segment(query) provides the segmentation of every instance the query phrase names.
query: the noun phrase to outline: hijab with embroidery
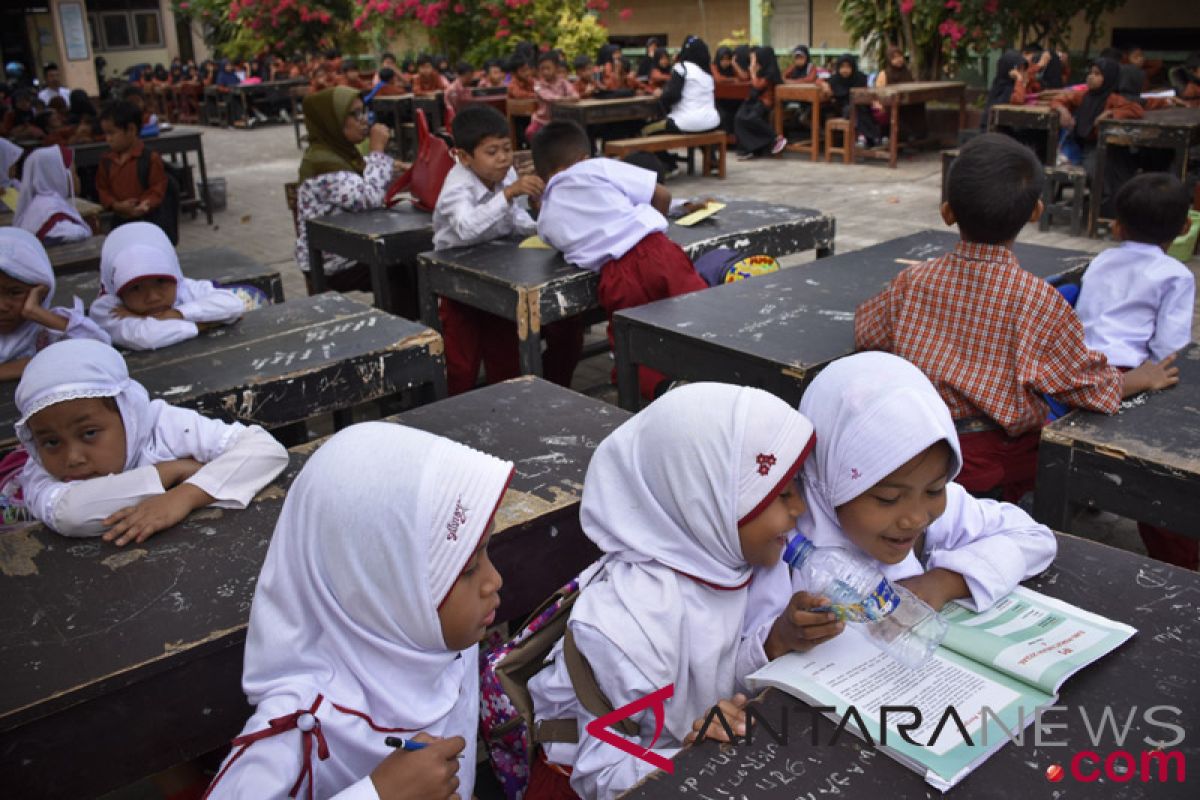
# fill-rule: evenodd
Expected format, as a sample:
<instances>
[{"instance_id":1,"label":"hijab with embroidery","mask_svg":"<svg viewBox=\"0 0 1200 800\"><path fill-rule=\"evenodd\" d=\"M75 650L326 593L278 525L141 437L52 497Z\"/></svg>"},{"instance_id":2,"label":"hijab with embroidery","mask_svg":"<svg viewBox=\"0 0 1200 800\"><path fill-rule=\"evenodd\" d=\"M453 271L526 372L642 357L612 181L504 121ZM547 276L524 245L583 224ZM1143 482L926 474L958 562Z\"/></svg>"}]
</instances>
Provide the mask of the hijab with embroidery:
<instances>
[{"instance_id":1,"label":"hijab with embroidery","mask_svg":"<svg viewBox=\"0 0 1200 800\"><path fill-rule=\"evenodd\" d=\"M837 508L866 492L892 472L938 441L945 441L953 452L950 477L957 475L963 465L957 433L948 408L926 376L912 364L894 355L880 352L864 352L834 361L813 380L800 402L800 412L811 419L818 439L814 454L804 466L803 479L808 510L797 526L816 546L850 547L837 518ZM902 562L885 568L886 574L909 575L922 571L912 552Z\"/></svg>"},{"instance_id":2,"label":"hijab with embroidery","mask_svg":"<svg viewBox=\"0 0 1200 800\"><path fill-rule=\"evenodd\" d=\"M1095 123L1098 116L1104 111L1110 96L1117 90L1120 74L1120 67L1118 63L1106 58L1097 58L1092 65L1099 69L1103 77L1103 83L1099 88L1087 90L1075 115L1074 135L1078 138L1084 140L1091 138L1095 132Z\"/></svg>"},{"instance_id":3,"label":"hijab with embroidery","mask_svg":"<svg viewBox=\"0 0 1200 800\"><path fill-rule=\"evenodd\" d=\"M793 479L813 444L812 425L799 413L766 391L717 383L694 383L670 391L612 433L595 451L585 479L581 510L582 529L603 553L597 577L583 590L572 612L571 624L592 626L622 652L654 686L675 683L674 697L666 703L666 728L678 743L690 731L693 720L719 699L730 696L735 688L735 655L747 608L747 591L753 569L742 554L738 528L758 515Z\"/></svg>"},{"instance_id":4,"label":"hijab with embroidery","mask_svg":"<svg viewBox=\"0 0 1200 800\"><path fill-rule=\"evenodd\" d=\"M311 708L328 743L328 759L311 758L317 797L329 797L371 772L391 751L379 729L423 731L435 737L463 736L467 743L458 771L463 798L471 798L479 708L477 645L459 653L446 648L437 611L482 540L513 473L512 464L441 437L397 424L369 421L339 431L310 458L288 492L255 591L245 649L243 687L255 711L243 730L248 734L270 728L270 720ZM215 796L268 796L258 774L223 770L214 784Z\"/></svg>"},{"instance_id":5,"label":"hijab with embroidery","mask_svg":"<svg viewBox=\"0 0 1200 800\"><path fill-rule=\"evenodd\" d=\"M56 216L75 225L69 238L73 240L90 238L91 230L81 217L74 204L74 182L69 167L71 153L69 149L56 145L37 149L27 157L24 164L20 194L13 224L36 235L44 235L42 229Z\"/></svg>"},{"instance_id":6,"label":"hijab with embroidery","mask_svg":"<svg viewBox=\"0 0 1200 800\"><path fill-rule=\"evenodd\" d=\"M307 95L303 100L304 122L310 139L299 168L299 179L303 181L323 174L346 171L362 174L365 162L357 147L345 138L344 131L346 120L358 95L357 91L348 87L334 87Z\"/></svg>"}]
</instances>

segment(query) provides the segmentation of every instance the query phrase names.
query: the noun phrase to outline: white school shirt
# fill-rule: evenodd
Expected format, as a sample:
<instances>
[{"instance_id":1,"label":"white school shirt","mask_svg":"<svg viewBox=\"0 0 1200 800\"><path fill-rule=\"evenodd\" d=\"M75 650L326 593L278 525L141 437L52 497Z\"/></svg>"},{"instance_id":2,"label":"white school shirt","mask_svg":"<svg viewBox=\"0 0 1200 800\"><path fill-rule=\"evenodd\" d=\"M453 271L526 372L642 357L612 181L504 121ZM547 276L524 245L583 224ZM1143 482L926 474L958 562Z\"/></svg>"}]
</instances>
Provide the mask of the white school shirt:
<instances>
[{"instance_id":1,"label":"white school shirt","mask_svg":"<svg viewBox=\"0 0 1200 800\"><path fill-rule=\"evenodd\" d=\"M207 463L185 482L200 488L215 499L211 505L218 508L244 509L255 495L287 466L288 456L286 449L260 427L209 419L194 411L168 406L162 401L152 401L163 404L156 425L174 430L169 442L175 458L191 457ZM95 537L106 531L101 522L114 512L166 492L154 464L144 464L118 474L69 483L60 482L31 460L21 476L27 506L36 518L62 535L73 537Z\"/></svg>"},{"instance_id":2,"label":"white school shirt","mask_svg":"<svg viewBox=\"0 0 1200 800\"><path fill-rule=\"evenodd\" d=\"M712 75L691 62L683 62L675 65L672 70L684 77L681 99L669 110L668 116L682 132L704 132L716 128L721 125L720 115L715 105L715 85Z\"/></svg>"},{"instance_id":3,"label":"white school shirt","mask_svg":"<svg viewBox=\"0 0 1200 800\"><path fill-rule=\"evenodd\" d=\"M1113 366L1134 369L1150 357L1156 362L1190 344L1196 281L1189 269L1155 245L1125 241L1121 246L1104 251L1093 260L1082 277L1082 289L1075 309L1083 325L1087 347L1104 353Z\"/></svg>"},{"instance_id":4,"label":"white school shirt","mask_svg":"<svg viewBox=\"0 0 1200 800\"><path fill-rule=\"evenodd\" d=\"M433 242L435 251L468 246L517 234L524 237L536 233L536 224L527 211L527 198L523 196L509 204L502 191L518 179L516 171L511 167L501 184L490 191L473 171L461 164L455 164L448 174L439 195L433 216L434 237Z\"/></svg>"},{"instance_id":5,"label":"white school shirt","mask_svg":"<svg viewBox=\"0 0 1200 800\"><path fill-rule=\"evenodd\" d=\"M61 86L57 89L46 87L39 91L38 98L44 103L48 105L55 96L60 97L69 104L70 100L70 89L64 86Z\"/></svg>"},{"instance_id":6,"label":"white school shirt","mask_svg":"<svg viewBox=\"0 0 1200 800\"><path fill-rule=\"evenodd\" d=\"M536 228L541 239L562 253L567 262L597 273L607 262L621 258L651 233L667 231L667 219L650 205L656 186L656 173L609 158L591 158L579 162L551 178L546 187Z\"/></svg>"},{"instance_id":7,"label":"white school shirt","mask_svg":"<svg viewBox=\"0 0 1200 800\"><path fill-rule=\"evenodd\" d=\"M99 326L111 336L114 345L136 350L151 350L165 347L196 337L199 332L198 323L213 323L228 324L236 321L245 314L245 304L232 291L218 288L210 281L183 278L181 283L186 285L190 299L174 306L185 318L163 320L147 317L116 317L113 312L123 304L117 295L102 295L92 304L89 313Z\"/></svg>"}]
</instances>

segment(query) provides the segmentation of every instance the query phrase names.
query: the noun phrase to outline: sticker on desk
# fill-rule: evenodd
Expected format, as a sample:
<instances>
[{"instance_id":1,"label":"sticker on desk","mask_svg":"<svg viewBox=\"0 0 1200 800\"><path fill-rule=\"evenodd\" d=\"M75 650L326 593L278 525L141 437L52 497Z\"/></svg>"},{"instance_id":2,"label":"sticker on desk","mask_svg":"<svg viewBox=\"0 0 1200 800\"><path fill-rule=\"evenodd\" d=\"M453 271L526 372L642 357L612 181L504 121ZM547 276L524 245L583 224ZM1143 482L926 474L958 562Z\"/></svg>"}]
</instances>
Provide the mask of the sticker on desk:
<instances>
[{"instance_id":1,"label":"sticker on desk","mask_svg":"<svg viewBox=\"0 0 1200 800\"><path fill-rule=\"evenodd\" d=\"M553 249L538 236L536 235L532 235L519 243L518 247L526 249Z\"/></svg>"},{"instance_id":2,"label":"sticker on desk","mask_svg":"<svg viewBox=\"0 0 1200 800\"><path fill-rule=\"evenodd\" d=\"M714 215L721 210L726 207L726 203L711 201L702 208L676 220L675 224L686 227L692 226L696 223Z\"/></svg>"},{"instance_id":3,"label":"sticker on desk","mask_svg":"<svg viewBox=\"0 0 1200 800\"><path fill-rule=\"evenodd\" d=\"M19 194L18 190L10 187L5 189L0 195L0 200L9 210L14 212L18 204Z\"/></svg>"}]
</instances>

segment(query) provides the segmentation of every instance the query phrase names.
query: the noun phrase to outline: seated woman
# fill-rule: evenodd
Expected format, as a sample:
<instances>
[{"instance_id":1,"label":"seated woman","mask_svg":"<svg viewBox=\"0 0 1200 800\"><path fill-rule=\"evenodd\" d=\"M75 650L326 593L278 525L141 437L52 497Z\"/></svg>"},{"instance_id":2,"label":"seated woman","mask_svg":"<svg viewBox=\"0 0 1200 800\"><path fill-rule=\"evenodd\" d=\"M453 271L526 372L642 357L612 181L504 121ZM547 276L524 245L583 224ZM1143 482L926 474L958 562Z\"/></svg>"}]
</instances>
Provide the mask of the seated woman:
<instances>
[{"instance_id":1,"label":"seated woman","mask_svg":"<svg viewBox=\"0 0 1200 800\"><path fill-rule=\"evenodd\" d=\"M915 79L907 64L903 50L897 46L888 47L885 66L876 76L875 87L880 88L906 83L914 83ZM898 114L898 133L902 140L917 140L926 138L927 133L926 112L925 103L900 106ZM889 115L881 108L877 111L872 110L879 125L890 124Z\"/></svg>"},{"instance_id":2,"label":"seated woman","mask_svg":"<svg viewBox=\"0 0 1200 800\"><path fill-rule=\"evenodd\" d=\"M643 135L652 135L662 133L696 133L709 131L720 127L721 119L715 103L714 80L711 74L711 58L706 43L698 37L688 35L680 51L678 62L671 69L670 78L662 90L660 101L667 111L666 118L643 129ZM674 156L664 153L659 155L669 170L677 169Z\"/></svg>"},{"instance_id":3,"label":"seated woman","mask_svg":"<svg viewBox=\"0 0 1200 800\"><path fill-rule=\"evenodd\" d=\"M74 204L77 179L72 168L73 150L57 145L37 149L26 158L22 174L21 191L13 224L33 234L46 246L84 240L93 236L92 228L82 219Z\"/></svg>"},{"instance_id":4,"label":"seated woman","mask_svg":"<svg viewBox=\"0 0 1200 800\"><path fill-rule=\"evenodd\" d=\"M774 88L783 82L773 47L757 47L752 51L749 71L752 87L750 94L738 110L735 120L735 133L742 160L768 154L777 155L786 147L786 139L776 133L772 120L774 105Z\"/></svg>"},{"instance_id":5,"label":"seated woman","mask_svg":"<svg viewBox=\"0 0 1200 800\"><path fill-rule=\"evenodd\" d=\"M855 88L865 88L867 84L866 76L859 71L855 57L849 54L843 54L837 61L834 72L829 79L834 113L849 120L851 108L851 90ZM874 147L879 144L881 137L878 125L871 113L865 109L855 115L858 140L858 145Z\"/></svg>"}]
</instances>

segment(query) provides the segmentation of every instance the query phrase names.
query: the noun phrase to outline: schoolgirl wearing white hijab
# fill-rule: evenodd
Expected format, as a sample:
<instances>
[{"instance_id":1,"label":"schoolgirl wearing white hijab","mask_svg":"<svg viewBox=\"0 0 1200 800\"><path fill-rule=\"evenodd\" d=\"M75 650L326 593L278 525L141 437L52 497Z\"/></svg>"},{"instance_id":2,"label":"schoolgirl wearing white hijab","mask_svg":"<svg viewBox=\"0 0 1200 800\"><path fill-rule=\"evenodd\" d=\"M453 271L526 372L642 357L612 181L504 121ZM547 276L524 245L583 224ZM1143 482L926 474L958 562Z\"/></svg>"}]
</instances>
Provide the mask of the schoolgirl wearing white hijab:
<instances>
[{"instance_id":1,"label":"schoolgirl wearing white hijab","mask_svg":"<svg viewBox=\"0 0 1200 800\"><path fill-rule=\"evenodd\" d=\"M144 387L130 378L123 358L110 346L84 339L58 342L41 351L29 363L16 390L15 401L21 416L14 428L30 457L20 476L26 507L43 523L65 536L97 536L120 545L141 540L182 520L191 511L206 505L240 510L288 464L288 451L260 427L218 421L149 397Z\"/></svg>"},{"instance_id":2,"label":"schoolgirl wearing white hijab","mask_svg":"<svg viewBox=\"0 0 1200 800\"><path fill-rule=\"evenodd\" d=\"M6 138L0 137L0 191L10 188L20 189L20 182L17 178L10 176L10 170L19 160L23 153L23 149Z\"/></svg>"},{"instance_id":3,"label":"schoolgirl wearing white hijab","mask_svg":"<svg viewBox=\"0 0 1200 800\"><path fill-rule=\"evenodd\" d=\"M28 360L39 350L62 338L90 338L108 344L110 337L85 315L81 301L76 297L72 308L52 307L56 283L51 263L42 245L33 234L19 228L3 227L0 231L0 381L19 378Z\"/></svg>"},{"instance_id":4,"label":"schoolgirl wearing white hijab","mask_svg":"<svg viewBox=\"0 0 1200 800\"><path fill-rule=\"evenodd\" d=\"M802 475L809 509L797 528L819 547L856 548L879 562L885 576L902 583L937 610L955 598L976 611L984 611L1013 590L1018 583L1043 571L1054 559L1057 544L1052 532L1012 504L975 498L953 481L962 464L957 433L948 409L926 376L908 361L883 352L864 352L835 361L815 378L801 399L800 410L813 421L817 437L816 453L806 464Z\"/></svg>"},{"instance_id":5,"label":"schoolgirl wearing white hijab","mask_svg":"<svg viewBox=\"0 0 1200 800\"><path fill-rule=\"evenodd\" d=\"M512 464L434 435L395 424L368 421L338 432L309 459L287 495L254 595L245 652L243 687L255 709L209 790L208 797L268 800L287 797L364 799L472 797L479 710L478 641L495 618L501 579L485 553L491 522L513 472ZM420 732L431 745L418 752L399 751L384 743L388 734L407 739Z\"/></svg>"},{"instance_id":6,"label":"schoolgirl wearing white hijab","mask_svg":"<svg viewBox=\"0 0 1200 800\"><path fill-rule=\"evenodd\" d=\"M138 221L122 225L109 234L102 247L100 272L101 294L91 306L90 315L112 338L115 345L135 350L157 349L196 337L201 329L236 322L245 313L245 304L231 291L215 287L211 281L189 279L183 276L176 251L161 228L151 223Z\"/></svg>"},{"instance_id":7,"label":"schoolgirl wearing white hijab","mask_svg":"<svg viewBox=\"0 0 1200 800\"><path fill-rule=\"evenodd\" d=\"M583 588L568 623L578 649L587 660L606 699L616 709L673 683L673 697L665 702L665 725L649 710L631 718L639 725L638 744L670 759L714 704L735 696L740 687L749 650L760 654L771 623L749 609L747 587L765 571L778 571L787 536L804 507L794 477L813 445L812 425L787 404L762 390L715 383L694 383L670 391L612 433L597 449L585 477L581 513L583 531L604 554L597 566L580 577ZM576 719L579 743L549 743L535 768L528 797L552 796L551 790L539 788L547 771L570 771L570 787L583 798L611 798L631 787L654 767L584 733L593 718L576 697L559 643L553 652L553 662L528 682L538 720Z\"/></svg>"},{"instance_id":8,"label":"schoolgirl wearing white hijab","mask_svg":"<svg viewBox=\"0 0 1200 800\"><path fill-rule=\"evenodd\" d=\"M92 231L74 206L75 178L70 168L74 152L63 146L55 145L34 150L24 161L19 198L13 224L33 234L46 245L84 240L92 236Z\"/></svg>"}]
</instances>

